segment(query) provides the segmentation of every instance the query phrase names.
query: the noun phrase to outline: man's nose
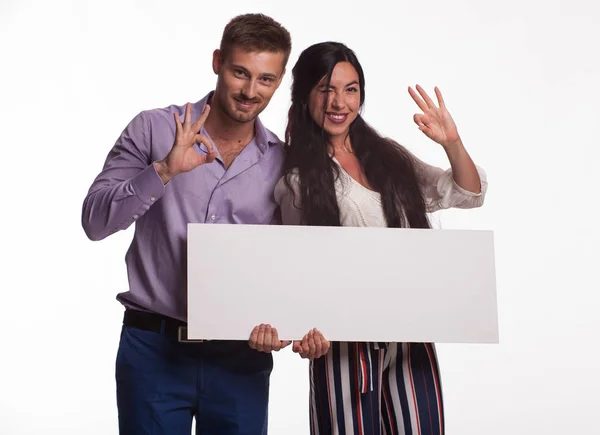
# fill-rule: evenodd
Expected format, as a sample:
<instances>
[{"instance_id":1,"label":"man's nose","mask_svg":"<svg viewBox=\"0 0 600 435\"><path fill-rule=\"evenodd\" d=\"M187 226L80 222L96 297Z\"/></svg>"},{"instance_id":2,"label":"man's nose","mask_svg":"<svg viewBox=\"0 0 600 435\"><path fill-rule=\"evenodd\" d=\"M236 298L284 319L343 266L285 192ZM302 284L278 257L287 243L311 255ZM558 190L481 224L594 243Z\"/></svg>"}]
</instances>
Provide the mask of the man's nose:
<instances>
[{"instance_id":1,"label":"man's nose","mask_svg":"<svg viewBox=\"0 0 600 435\"><path fill-rule=\"evenodd\" d=\"M248 80L245 85L242 89L242 96L246 99L250 100L255 98L256 96L256 84L253 80Z\"/></svg>"}]
</instances>

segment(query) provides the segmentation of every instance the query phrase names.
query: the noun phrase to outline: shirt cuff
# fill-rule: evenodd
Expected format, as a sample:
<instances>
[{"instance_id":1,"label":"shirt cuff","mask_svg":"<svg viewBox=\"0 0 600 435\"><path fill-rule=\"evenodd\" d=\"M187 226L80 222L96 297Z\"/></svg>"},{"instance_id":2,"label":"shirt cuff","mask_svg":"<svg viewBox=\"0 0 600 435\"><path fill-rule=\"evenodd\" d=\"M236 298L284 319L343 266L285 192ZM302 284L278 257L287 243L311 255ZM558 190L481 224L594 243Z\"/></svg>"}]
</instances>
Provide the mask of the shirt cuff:
<instances>
[{"instance_id":1,"label":"shirt cuff","mask_svg":"<svg viewBox=\"0 0 600 435\"><path fill-rule=\"evenodd\" d=\"M165 187L153 164L152 164L135 176L132 181L132 185L135 193L142 202L147 204L155 201L164 195Z\"/></svg>"}]
</instances>

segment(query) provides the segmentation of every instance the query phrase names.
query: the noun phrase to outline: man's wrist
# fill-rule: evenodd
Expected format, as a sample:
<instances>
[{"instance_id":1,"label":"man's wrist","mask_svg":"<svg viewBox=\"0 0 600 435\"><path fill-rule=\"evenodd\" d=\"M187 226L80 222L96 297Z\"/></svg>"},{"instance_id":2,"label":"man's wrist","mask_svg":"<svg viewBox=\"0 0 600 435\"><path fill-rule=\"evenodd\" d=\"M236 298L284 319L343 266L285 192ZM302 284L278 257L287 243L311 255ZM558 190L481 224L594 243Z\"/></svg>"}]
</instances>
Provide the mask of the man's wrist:
<instances>
[{"instance_id":1,"label":"man's wrist","mask_svg":"<svg viewBox=\"0 0 600 435\"><path fill-rule=\"evenodd\" d=\"M165 185L172 179L174 175L170 173L167 166L164 161L158 161L153 163L157 174L161 179L164 185Z\"/></svg>"}]
</instances>

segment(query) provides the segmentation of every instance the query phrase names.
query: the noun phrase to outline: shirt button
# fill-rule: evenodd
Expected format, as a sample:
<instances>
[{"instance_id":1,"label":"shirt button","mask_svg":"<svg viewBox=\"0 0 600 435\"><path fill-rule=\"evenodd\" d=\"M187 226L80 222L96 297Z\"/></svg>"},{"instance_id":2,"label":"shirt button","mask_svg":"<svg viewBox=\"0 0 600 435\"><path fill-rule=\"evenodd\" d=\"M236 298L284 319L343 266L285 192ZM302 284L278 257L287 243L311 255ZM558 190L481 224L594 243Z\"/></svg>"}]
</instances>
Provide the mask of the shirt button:
<instances>
[{"instance_id":1,"label":"shirt button","mask_svg":"<svg viewBox=\"0 0 600 435\"><path fill-rule=\"evenodd\" d=\"M138 219L139 216L137 214L133 216L134 221L135 220Z\"/></svg>"},{"instance_id":2,"label":"shirt button","mask_svg":"<svg viewBox=\"0 0 600 435\"><path fill-rule=\"evenodd\" d=\"M213 215L209 218L213 221L217 218L215 217L217 216Z\"/></svg>"},{"instance_id":3,"label":"shirt button","mask_svg":"<svg viewBox=\"0 0 600 435\"><path fill-rule=\"evenodd\" d=\"M150 199L151 201L155 201L157 199L153 196L151 196Z\"/></svg>"}]
</instances>

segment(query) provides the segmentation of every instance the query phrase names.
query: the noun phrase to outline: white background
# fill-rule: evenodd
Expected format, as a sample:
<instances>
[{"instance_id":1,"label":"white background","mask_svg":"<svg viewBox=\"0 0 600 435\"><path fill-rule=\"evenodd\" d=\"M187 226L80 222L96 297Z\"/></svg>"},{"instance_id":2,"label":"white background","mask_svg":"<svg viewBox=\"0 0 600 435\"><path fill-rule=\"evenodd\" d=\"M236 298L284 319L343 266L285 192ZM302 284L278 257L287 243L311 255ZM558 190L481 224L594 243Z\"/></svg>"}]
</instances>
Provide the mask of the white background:
<instances>
[{"instance_id":1,"label":"white background","mask_svg":"<svg viewBox=\"0 0 600 435\"><path fill-rule=\"evenodd\" d=\"M598 272L598 120L600 113L599 8L594 1L389 1L348 2L303 1L298 3L275 1L78 1L4 0L0 1L0 145L2 149L2 258L0 318L0 434L116 434L114 363L122 312L114 296L127 287L123 256L132 236L131 229L97 243L87 240L80 225L81 205L89 186L123 127L141 110L201 99L215 84L210 58L227 20L241 12L264 12L281 21L292 33L294 45L289 68L307 45L331 39L345 42L356 51L367 77L365 118L384 134L394 137L426 161L445 167L448 163L440 147L423 137L411 120L416 107L406 91L407 85L440 86L471 155L488 172L490 187L484 208L469 211L451 210L437 216L442 227L495 230L501 345L439 345L448 434L556 434L597 432L599 294ZM306 363L287 350L277 355L272 380L270 434L308 434ZM288 75L262 118L279 136L283 134L291 81Z\"/></svg>"}]
</instances>

